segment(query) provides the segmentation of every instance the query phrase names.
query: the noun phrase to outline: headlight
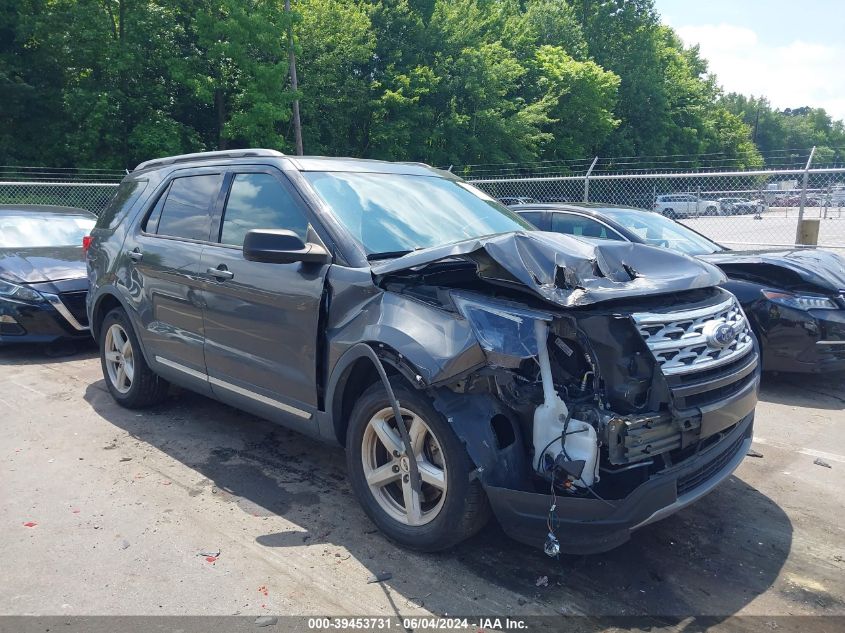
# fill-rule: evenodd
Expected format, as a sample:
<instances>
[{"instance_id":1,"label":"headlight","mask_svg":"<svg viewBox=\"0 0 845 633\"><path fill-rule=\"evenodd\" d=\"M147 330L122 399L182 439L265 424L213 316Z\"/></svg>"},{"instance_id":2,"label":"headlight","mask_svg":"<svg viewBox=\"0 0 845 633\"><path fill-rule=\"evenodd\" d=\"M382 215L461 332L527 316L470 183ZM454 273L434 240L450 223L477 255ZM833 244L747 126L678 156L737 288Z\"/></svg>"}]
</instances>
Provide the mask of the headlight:
<instances>
[{"instance_id":1,"label":"headlight","mask_svg":"<svg viewBox=\"0 0 845 633\"><path fill-rule=\"evenodd\" d=\"M36 291L26 287L0 280L0 297L6 297L12 299L24 301L37 302L43 301L42 295Z\"/></svg>"},{"instance_id":2,"label":"headlight","mask_svg":"<svg viewBox=\"0 0 845 633\"><path fill-rule=\"evenodd\" d=\"M823 296L813 295L799 295L790 293L764 290L762 293L765 297L775 303L789 307L803 310L820 309L839 309L839 306L831 299Z\"/></svg>"},{"instance_id":3,"label":"headlight","mask_svg":"<svg viewBox=\"0 0 845 633\"><path fill-rule=\"evenodd\" d=\"M540 320L548 321L552 319L550 314L523 308L503 302L489 301L481 297L471 297L453 292L452 297L461 314L467 319L481 346L487 352L522 359L537 356L538 350L534 327L535 321Z\"/></svg>"}]
</instances>

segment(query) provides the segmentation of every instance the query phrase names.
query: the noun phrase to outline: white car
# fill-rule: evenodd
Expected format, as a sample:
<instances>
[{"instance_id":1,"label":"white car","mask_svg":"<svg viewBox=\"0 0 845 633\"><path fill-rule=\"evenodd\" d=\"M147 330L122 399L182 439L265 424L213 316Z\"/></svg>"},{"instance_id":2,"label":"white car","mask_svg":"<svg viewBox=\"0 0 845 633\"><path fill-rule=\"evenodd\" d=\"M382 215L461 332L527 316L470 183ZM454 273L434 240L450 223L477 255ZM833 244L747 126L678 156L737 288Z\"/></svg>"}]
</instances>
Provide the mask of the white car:
<instances>
[{"instance_id":1,"label":"white car","mask_svg":"<svg viewBox=\"0 0 845 633\"><path fill-rule=\"evenodd\" d=\"M726 197L717 199L720 204L719 215L732 215L755 214L763 212L765 209L763 202L758 200L750 200L746 198L736 197Z\"/></svg>"},{"instance_id":2,"label":"white car","mask_svg":"<svg viewBox=\"0 0 845 633\"><path fill-rule=\"evenodd\" d=\"M672 219L680 217L693 217L705 215L719 215L720 203L715 200L706 200L694 194L668 194L658 196L653 207L654 211Z\"/></svg>"}]
</instances>

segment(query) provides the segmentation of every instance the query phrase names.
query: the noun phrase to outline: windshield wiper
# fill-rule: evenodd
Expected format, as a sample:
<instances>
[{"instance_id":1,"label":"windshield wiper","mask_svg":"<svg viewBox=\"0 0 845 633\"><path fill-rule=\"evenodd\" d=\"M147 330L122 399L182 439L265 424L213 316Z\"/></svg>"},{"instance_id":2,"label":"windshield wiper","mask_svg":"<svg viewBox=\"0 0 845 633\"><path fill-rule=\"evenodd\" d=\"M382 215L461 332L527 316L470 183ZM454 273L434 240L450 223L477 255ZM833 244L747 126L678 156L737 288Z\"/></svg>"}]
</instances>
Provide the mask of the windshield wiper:
<instances>
[{"instance_id":1,"label":"windshield wiper","mask_svg":"<svg viewBox=\"0 0 845 633\"><path fill-rule=\"evenodd\" d=\"M399 250L395 251L389 251L373 253L367 255L366 257L367 261L374 261L386 259L398 258L408 254L414 252L413 250Z\"/></svg>"}]
</instances>

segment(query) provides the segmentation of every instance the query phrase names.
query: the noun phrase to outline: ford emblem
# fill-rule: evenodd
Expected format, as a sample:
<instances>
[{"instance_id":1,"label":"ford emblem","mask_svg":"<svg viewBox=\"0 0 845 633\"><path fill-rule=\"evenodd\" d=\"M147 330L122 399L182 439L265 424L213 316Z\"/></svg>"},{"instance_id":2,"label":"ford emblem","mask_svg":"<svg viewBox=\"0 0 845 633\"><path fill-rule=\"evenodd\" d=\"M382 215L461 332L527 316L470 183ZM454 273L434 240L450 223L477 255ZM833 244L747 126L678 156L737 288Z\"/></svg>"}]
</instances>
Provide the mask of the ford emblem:
<instances>
[{"instance_id":1,"label":"ford emblem","mask_svg":"<svg viewBox=\"0 0 845 633\"><path fill-rule=\"evenodd\" d=\"M702 333L706 338L708 344L713 347L720 348L725 348L734 342L737 336L737 332L733 326L725 322L713 321L709 321L705 326Z\"/></svg>"}]
</instances>

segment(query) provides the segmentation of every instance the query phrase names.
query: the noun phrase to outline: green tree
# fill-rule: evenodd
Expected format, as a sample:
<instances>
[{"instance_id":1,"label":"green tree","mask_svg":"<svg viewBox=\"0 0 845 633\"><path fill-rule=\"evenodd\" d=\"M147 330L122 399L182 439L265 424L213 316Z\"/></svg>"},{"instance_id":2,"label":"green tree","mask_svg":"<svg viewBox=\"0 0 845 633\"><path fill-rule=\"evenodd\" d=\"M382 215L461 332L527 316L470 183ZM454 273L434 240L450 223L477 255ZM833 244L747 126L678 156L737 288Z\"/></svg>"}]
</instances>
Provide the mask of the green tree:
<instances>
[{"instance_id":1,"label":"green tree","mask_svg":"<svg viewBox=\"0 0 845 633\"><path fill-rule=\"evenodd\" d=\"M333 0L302 0L296 5L300 16L296 29L299 50L297 65L302 97L303 140L307 153L332 155L363 154L366 150L367 129L370 122L372 83L367 68L373 57L376 43L367 6L355 3L340 3Z\"/></svg>"},{"instance_id":2,"label":"green tree","mask_svg":"<svg viewBox=\"0 0 845 633\"><path fill-rule=\"evenodd\" d=\"M545 45L537 49L536 58L538 70L538 86L545 94L545 98L552 103L549 113L553 120L546 128L553 136L554 142L548 144L544 158L567 158L594 155L620 122L613 114L620 82L618 75L603 69L593 61L576 61L560 47Z\"/></svg>"},{"instance_id":3,"label":"green tree","mask_svg":"<svg viewBox=\"0 0 845 633\"><path fill-rule=\"evenodd\" d=\"M60 88L64 79L63 67L38 40L33 31L33 17L43 13L46 0L0 0L0 164L18 164L67 166L72 164L63 150L64 112Z\"/></svg>"},{"instance_id":4,"label":"green tree","mask_svg":"<svg viewBox=\"0 0 845 633\"><path fill-rule=\"evenodd\" d=\"M845 146L845 124L841 121L833 120L823 108L800 107L781 110L773 108L767 98L730 93L720 98L719 104L746 123L752 129L752 140L772 165L794 164L806 160L806 150L813 146L818 147L814 160L815 164L840 164L845 158L842 151Z\"/></svg>"},{"instance_id":5,"label":"green tree","mask_svg":"<svg viewBox=\"0 0 845 633\"><path fill-rule=\"evenodd\" d=\"M411 158L437 164L534 159L551 136L542 128L550 122L547 102L527 100L520 92L526 70L514 53L499 41L510 14L511 4L470 0L438 1L428 21L404 0L390 0L379 4L373 15L378 43L373 71L375 94L367 155L383 158Z\"/></svg>"},{"instance_id":6,"label":"green tree","mask_svg":"<svg viewBox=\"0 0 845 633\"><path fill-rule=\"evenodd\" d=\"M214 112L210 144L222 149L231 146L260 146L281 149L285 147L282 124L289 119L293 93L286 88L288 64L286 33L290 17L277 0L197 0L184 3L175 39L180 52L179 56L170 60L170 70L178 83L186 87L190 96L202 108Z\"/></svg>"},{"instance_id":7,"label":"green tree","mask_svg":"<svg viewBox=\"0 0 845 633\"><path fill-rule=\"evenodd\" d=\"M764 98L723 94L696 47L685 47L671 28L663 25L650 0L293 0L293 15L283 11L283 0L0 0L0 159L4 163L26 162L60 166L130 167L152 156L239 146L291 147L290 110L294 95L300 98L306 148L309 152L424 161L439 165L577 159L592 155L725 154L731 166L760 165L759 147L764 156L805 156L804 148L817 145L819 160L842 163L845 129L822 109L806 107L775 111ZM301 85L297 96L288 88L287 29L293 19Z\"/></svg>"},{"instance_id":8,"label":"green tree","mask_svg":"<svg viewBox=\"0 0 845 633\"><path fill-rule=\"evenodd\" d=\"M166 100L160 79L162 59L166 52L168 16L161 8L139 0L52 0L37 4L21 23L28 47L52 72L54 84L52 96L60 99L62 112L49 127L57 130L60 140L52 152L75 164L98 167L130 166L134 154L132 143L144 135L136 131L137 126L148 126ZM161 43L152 38L149 34L158 32L166 34Z\"/></svg>"}]
</instances>

